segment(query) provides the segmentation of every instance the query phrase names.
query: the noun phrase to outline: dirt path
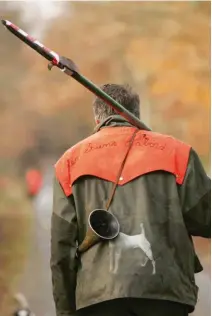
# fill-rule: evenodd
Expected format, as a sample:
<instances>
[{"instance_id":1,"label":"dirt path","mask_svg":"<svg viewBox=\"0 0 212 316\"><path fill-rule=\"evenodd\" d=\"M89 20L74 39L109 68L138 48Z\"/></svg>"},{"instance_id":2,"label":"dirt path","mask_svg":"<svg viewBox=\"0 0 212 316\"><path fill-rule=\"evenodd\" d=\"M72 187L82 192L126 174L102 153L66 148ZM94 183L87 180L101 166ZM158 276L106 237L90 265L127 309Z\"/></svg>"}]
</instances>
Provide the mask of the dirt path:
<instances>
[{"instance_id":1,"label":"dirt path","mask_svg":"<svg viewBox=\"0 0 212 316\"><path fill-rule=\"evenodd\" d=\"M24 273L20 283L20 291L26 296L33 311L35 312L36 316L55 316L54 304L52 299L51 278L49 261L50 259L50 221L52 205L52 192L51 188L52 182L52 174L48 169L44 177L44 185L42 190L33 203L33 212L34 210L33 219L33 228L31 234L31 245L28 260L26 264L25 273Z\"/></svg>"}]
</instances>

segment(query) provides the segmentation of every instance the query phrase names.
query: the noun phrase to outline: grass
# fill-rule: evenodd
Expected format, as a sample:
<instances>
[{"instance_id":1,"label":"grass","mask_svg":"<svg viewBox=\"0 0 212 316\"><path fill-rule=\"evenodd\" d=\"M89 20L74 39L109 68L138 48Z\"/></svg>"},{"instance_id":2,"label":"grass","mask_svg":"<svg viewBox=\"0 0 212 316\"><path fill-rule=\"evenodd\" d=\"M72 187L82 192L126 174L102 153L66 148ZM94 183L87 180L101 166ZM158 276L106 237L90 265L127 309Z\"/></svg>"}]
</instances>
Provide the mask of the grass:
<instances>
[{"instance_id":1,"label":"grass","mask_svg":"<svg viewBox=\"0 0 212 316\"><path fill-rule=\"evenodd\" d=\"M23 271L28 249L28 243L31 226L31 207L24 193L23 185L16 179L4 179L3 182L1 177L0 182L0 315L11 315L11 310L13 306L13 299L12 299L18 279Z\"/></svg>"}]
</instances>

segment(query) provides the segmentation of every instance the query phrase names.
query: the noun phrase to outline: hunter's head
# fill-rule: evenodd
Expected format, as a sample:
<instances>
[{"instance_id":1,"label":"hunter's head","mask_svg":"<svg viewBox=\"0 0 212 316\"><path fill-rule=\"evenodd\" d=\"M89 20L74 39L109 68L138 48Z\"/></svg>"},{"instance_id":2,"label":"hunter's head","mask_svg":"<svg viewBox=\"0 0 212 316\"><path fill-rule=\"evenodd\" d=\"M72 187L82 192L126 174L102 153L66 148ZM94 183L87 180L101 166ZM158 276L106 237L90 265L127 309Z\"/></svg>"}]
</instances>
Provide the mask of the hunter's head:
<instances>
[{"instance_id":1,"label":"hunter's head","mask_svg":"<svg viewBox=\"0 0 212 316\"><path fill-rule=\"evenodd\" d=\"M140 100L138 94L134 92L130 86L128 85L109 84L105 84L99 87L101 88L101 89L116 101L122 105L125 108L137 117L140 118ZM95 119L96 123L99 124L100 123L108 117L112 115L116 115L117 113L108 105L102 100L100 98L96 97L93 103L93 107Z\"/></svg>"}]
</instances>

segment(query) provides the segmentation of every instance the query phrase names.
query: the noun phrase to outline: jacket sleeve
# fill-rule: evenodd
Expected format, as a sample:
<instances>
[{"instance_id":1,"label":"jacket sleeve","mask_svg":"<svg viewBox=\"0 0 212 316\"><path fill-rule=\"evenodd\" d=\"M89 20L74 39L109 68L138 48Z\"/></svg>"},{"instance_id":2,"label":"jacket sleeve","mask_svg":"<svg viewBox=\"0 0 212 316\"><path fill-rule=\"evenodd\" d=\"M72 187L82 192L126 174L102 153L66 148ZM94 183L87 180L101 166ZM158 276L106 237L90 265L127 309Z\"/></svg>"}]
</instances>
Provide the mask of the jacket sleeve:
<instances>
[{"instance_id":1,"label":"jacket sleeve","mask_svg":"<svg viewBox=\"0 0 212 316\"><path fill-rule=\"evenodd\" d=\"M54 179L53 202L53 209L51 227L51 267L52 275L53 295L55 303L56 311L57 316L71 316L75 314L75 291L76 285L77 263L76 255L77 235L77 222L73 196L71 195L67 197L57 179Z\"/></svg>"},{"instance_id":2,"label":"jacket sleeve","mask_svg":"<svg viewBox=\"0 0 212 316\"><path fill-rule=\"evenodd\" d=\"M184 219L188 232L192 236L198 236L207 238L211 238L211 179L207 175L197 154L193 149L191 149L186 173L185 178L183 184L179 188L179 193L181 201Z\"/></svg>"}]
</instances>

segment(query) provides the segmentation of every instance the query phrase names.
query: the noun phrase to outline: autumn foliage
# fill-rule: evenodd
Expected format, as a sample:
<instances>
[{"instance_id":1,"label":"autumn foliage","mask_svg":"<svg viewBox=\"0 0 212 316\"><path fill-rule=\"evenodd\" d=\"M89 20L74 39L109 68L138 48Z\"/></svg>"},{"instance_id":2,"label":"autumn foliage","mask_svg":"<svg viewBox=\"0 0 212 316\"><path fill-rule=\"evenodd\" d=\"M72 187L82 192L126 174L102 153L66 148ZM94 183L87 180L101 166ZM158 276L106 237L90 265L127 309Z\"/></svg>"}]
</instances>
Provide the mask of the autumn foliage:
<instances>
[{"instance_id":1,"label":"autumn foliage","mask_svg":"<svg viewBox=\"0 0 212 316\"><path fill-rule=\"evenodd\" d=\"M65 15L53 21L41 40L50 48L74 60L83 74L97 84L106 82L129 83L140 93L142 119L156 131L171 134L191 144L198 152L209 170L210 112L210 3L204 2L89 2L67 2ZM1 65L0 111L1 152L2 158L11 157L18 160L26 150L34 150L41 158L44 153L58 155L66 148L92 131L93 123L91 104L93 95L76 82L55 69L50 73L47 69L47 61L2 28L0 32L5 44L0 53L4 61ZM21 27L27 29L21 21L17 21Z\"/></svg>"},{"instance_id":2,"label":"autumn foliage","mask_svg":"<svg viewBox=\"0 0 212 316\"><path fill-rule=\"evenodd\" d=\"M98 85L106 82L121 83L130 83L140 94L142 120L155 131L170 134L192 145L199 154L208 173L210 173L210 2L198 1L157 1L124 2L112 1L88 2L66 1L64 14L51 21L39 40L61 55L71 58L79 67L82 74ZM27 168L39 169L43 160L50 157L55 160L71 145L91 133L94 125L91 103L93 95L79 84L55 68L50 73L47 69L47 61L12 35L4 28L0 26L0 185L10 201L9 189L5 179L23 179ZM30 25L22 21L19 10L8 11L7 1L0 3L1 16L15 23L26 31L30 30ZM209 244L197 239L197 247L201 256L207 256L204 262L209 276ZM199 305L200 310L206 308L204 299ZM6 224L5 210L0 209ZM4 290L0 283L0 293ZM9 208L12 215L15 209Z\"/></svg>"}]
</instances>

